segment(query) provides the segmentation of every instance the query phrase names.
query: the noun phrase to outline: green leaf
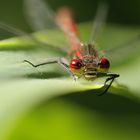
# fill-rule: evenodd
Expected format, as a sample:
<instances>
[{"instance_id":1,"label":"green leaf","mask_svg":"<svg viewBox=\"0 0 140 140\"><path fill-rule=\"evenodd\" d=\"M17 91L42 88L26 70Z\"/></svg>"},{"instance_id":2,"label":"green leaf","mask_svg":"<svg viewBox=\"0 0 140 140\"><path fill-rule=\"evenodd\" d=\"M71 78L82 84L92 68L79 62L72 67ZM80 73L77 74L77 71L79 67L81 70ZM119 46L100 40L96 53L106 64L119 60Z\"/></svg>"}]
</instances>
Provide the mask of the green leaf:
<instances>
[{"instance_id":1,"label":"green leaf","mask_svg":"<svg viewBox=\"0 0 140 140\"><path fill-rule=\"evenodd\" d=\"M119 84L115 84L110 88L109 93L104 96L96 96L104 90L103 83L104 80L97 80L93 82L82 80L75 81L66 74L64 72L58 65L49 65L37 68L33 68L26 63L22 63L24 59L29 60L37 64L37 63L46 61L49 57L64 57L66 56L65 52L59 51L51 46L41 44L34 42L28 37L16 37L0 41L0 46L0 109L0 139L5 140L19 140L24 139L28 140L63 139L94 139L113 139L119 135L124 139L130 139L139 137L138 129L139 131L139 105L140 97L139 92L140 88L139 84L140 82L140 78L139 74L140 68L139 64L140 58L138 55L133 54L130 62L128 58L123 59L123 64L112 67L110 71L121 74L118 80ZM121 27L110 25L97 40L99 46L107 48L107 44L115 46L127 41L132 37L137 36L139 28ZM46 40L53 43L53 45L58 46L63 48L67 44L61 35L51 30ZM90 28L88 24L80 25L81 40L88 40L88 36ZM40 32L32 35L41 40L45 40L46 34ZM134 128L131 132L131 125ZM60 45L64 43L64 46Z\"/></svg>"}]
</instances>

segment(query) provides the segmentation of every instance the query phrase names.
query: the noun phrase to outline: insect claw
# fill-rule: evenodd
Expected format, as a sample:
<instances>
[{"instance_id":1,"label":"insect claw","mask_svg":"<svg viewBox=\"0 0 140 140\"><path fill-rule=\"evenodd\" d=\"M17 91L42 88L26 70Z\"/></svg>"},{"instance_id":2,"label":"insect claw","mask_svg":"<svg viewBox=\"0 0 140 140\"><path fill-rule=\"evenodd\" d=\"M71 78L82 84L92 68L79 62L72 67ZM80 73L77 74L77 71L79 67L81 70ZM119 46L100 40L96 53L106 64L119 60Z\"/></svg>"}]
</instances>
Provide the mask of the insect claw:
<instances>
[{"instance_id":1,"label":"insect claw","mask_svg":"<svg viewBox=\"0 0 140 140\"><path fill-rule=\"evenodd\" d=\"M29 61L27 60L23 60L23 62L25 62L29 64L34 67L37 67L37 65L35 65Z\"/></svg>"},{"instance_id":2,"label":"insect claw","mask_svg":"<svg viewBox=\"0 0 140 140\"><path fill-rule=\"evenodd\" d=\"M102 96L103 94L107 93L108 89L110 88L112 84L115 79L116 78L120 76L117 74L113 74L112 77L107 78L105 82L104 83L104 87L107 86L104 91L100 94L98 94L98 96ZM108 85L107 82L110 81L110 83Z\"/></svg>"},{"instance_id":3,"label":"insect claw","mask_svg":"<svg viewBox=\"0 0 140 140\"><path fill-rule=\"evenodd\" d=\"M28 61L26 60L21 61L24 63Z\"/></svg>"}]
</instances>

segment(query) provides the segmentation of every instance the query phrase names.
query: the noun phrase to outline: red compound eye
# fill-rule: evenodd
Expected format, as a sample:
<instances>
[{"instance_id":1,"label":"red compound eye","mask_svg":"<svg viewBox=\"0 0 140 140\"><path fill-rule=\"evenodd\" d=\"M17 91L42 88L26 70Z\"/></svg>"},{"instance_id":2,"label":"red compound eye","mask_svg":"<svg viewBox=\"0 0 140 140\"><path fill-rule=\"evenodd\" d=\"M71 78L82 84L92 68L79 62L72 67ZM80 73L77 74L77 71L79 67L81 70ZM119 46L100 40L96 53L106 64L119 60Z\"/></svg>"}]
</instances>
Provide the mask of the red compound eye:
<instances>
[{"instance_id":1,"label":"red compound eye","mask_svg":"<svg viewBox=\"0 0 140 140\"><path fill-rule=\"evenodd\" d=\"M99 66L100 64L100 68L103 68L108 69L110 67L110 63L108 59L104 58L103 57L100 61Z\"/></svg>"},{"instance_id":2,"label":"red compound eye","mask_svg":"<svg viewBox=\"0 0 140 140\"><path fill-rule=\"evenodd\" d=\"M72 60L71 60L70 64L70 68L79 69L82 67L82 64L80 60L74 59Z\"/></svg>"}]
</instances>

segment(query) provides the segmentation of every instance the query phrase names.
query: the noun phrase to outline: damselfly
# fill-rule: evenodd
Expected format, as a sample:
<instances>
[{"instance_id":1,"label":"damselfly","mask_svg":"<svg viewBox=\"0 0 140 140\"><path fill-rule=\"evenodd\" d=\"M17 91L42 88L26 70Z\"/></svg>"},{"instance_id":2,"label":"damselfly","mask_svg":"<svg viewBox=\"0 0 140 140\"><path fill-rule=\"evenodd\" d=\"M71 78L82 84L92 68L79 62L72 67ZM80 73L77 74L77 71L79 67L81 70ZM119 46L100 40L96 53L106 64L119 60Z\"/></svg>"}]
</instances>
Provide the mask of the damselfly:
<instances>
[{"instance_id":1,"label":"damselfly","mask_svg":"<svg viewBox=\"0 0 140 140\"><path fill-rule=\"evenodd\" d=\"M31 62L27 60L24 60L24 62L26 62L30 64L34 67L38 67L44 65L52 64L53 63L57 63L61 65L61 66L65 68L65 70L71 74L75 80L82 77L86 79L87 80L95 80L96 78L105 77L106 77L106 79L104 85L106 88L103 93L103 94L107 92L107 91L111 85L115 78L119 77L119 74L109 72L110 63L108 59L102 56L100 56L93 43L85 44L83 44L79 41L77 31L76 25L72 16L72 15L71 11L67 8L60 8L57 13L56 13L54 18L56 22L55 24L59 26L61 30L63 30L66 35L68 38L70 45L71 49L72 50L68 53L74 57L69 61L63 58L53 59L50 61L45 62L38 64L34 64ZM97 24L92 34L92 38L94 39L95 33L97 30L102 25L100 25L103 21L104 20L107 8L106 6L102 4L99 8L97 14Z\"/></svg>"},{"instance_id":2,"label":"damselfly","mask_svg":"<svg viewBox=\"0 0 140 140\"><path fill-rule=\"evenodd\" d=\"M67 8L60 8L57 13L54 13L49 7L43 0L24 0L25 4L25 12L27 12L28 18L28 20L35 29L44 30L45 28L50 29L53 27L59 28L59 30L63 31L68 40L69 44L69 48L68 55L69 55L71 59L69 61L65 58L52 58L51 61L47 61L42 63L36 64L34 64L28 60L24 60L24 62L26 62L30 64L30 65L34 67L38 67L44 65L52 64L57 63L64 68L67 72L71 74L74 79L75 80L80 78L84 78L84 79L93 81L95 79L104 77L106 78L104 83L105 89L102 94L106 93L116 78L119 77L119 74L109 72L110 65L110 61L102 54L96 49L94 41L97 34L103 25L107 12L108 7L104 4L100 4L97 10L97 12L93 28L91 34L89 42L90 43L84 44L79 41L77 28L72 15L71 11ZM15 34L26 35L30 37L30 38L36 41L36 40L37 39L32 36L28 35L24 32L20 32L19 30L0 24L0 27L4 28L6 30L13 32L17 33ZM55 48L58 46L54 45L50 45ZM46 42L48 41L42 43L46 44L50 44Z\"/></svg>"}]
</instances>

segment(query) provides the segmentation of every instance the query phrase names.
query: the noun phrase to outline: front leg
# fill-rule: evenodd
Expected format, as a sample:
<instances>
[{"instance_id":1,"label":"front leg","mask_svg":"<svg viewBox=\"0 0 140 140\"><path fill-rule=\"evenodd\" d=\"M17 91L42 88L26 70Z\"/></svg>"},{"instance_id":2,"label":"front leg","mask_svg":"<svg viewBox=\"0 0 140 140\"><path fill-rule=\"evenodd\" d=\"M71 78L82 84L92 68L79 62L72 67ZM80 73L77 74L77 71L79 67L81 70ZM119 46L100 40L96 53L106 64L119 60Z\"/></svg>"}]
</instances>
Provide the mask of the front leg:
<instances>
[{"instance_id":1,"label":"front leg","mask_svg":"<svg viewBox=\"0 0 140 140\"><path fill-rule=\"evenodd\" d=\"M55 64L56 63L63 67L67 72L71 74L74 79L75 79L75 75L70 71L68 63L66 59L62 58L52 58L52 59L42 63L37 64L33 64L33 63L27 60L22 61L25 62L29 64L34 67L37 67L50 64Z\"/></svg>"},{"instance_id":2,"label":"front leg","mask_svg":"<svg viewBox=\"0 0 140 140\"><path fill-rule=\"evenodd\" d=\"M105 90L104 89L103 93L100 94L99 96L100 96L106 93L112 84L115 79L115 78L119 77L119 74L111 73L97 73L97 77L109 77L105 80L104 85L105 86L107 86ZM109 83L109 84L106 83L110 82Z\"/></svg>"}]
</instances>

